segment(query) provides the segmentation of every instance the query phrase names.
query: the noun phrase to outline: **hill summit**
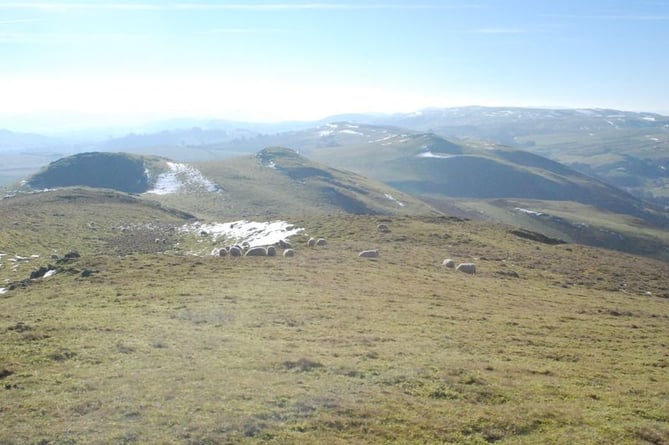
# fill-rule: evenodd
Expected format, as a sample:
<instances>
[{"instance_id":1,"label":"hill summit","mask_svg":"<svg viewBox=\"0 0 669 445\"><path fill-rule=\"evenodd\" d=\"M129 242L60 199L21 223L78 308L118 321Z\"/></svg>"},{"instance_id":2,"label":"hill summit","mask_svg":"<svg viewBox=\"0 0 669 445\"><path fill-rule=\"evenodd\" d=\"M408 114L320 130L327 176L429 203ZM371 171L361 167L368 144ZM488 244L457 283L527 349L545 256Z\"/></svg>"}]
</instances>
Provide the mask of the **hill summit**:
<instances>
[{"instance_id":1,"label":"hill summit","mask_svg":"<svg viewBox=\"0 0 669 445\"><path fill-rule=\"evenodd\" d=\"M83 186L112 189L129 193L142 193L148 191L151 185L147 167L148 158L124 153L113 153L89 152L75 155L57 160L51 163L44 169L30 178L27 183L32 189L46 189L73 186ZM154 162L160 158L151 158Z\"/></svg>"}]
</instances>

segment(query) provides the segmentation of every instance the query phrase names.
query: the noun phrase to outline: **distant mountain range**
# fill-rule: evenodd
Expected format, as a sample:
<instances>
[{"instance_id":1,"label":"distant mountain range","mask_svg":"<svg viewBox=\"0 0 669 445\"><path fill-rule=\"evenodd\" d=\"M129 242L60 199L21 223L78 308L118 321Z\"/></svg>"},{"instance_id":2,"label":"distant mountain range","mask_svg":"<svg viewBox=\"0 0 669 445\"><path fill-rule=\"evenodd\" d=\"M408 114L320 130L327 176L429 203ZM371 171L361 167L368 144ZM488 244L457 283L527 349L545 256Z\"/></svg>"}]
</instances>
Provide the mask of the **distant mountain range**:
<instances>
[{"instance_id":1,"label":"distant mountain range","mask_svg":"<svg viewBox=\"0 0 669 445\"><path fill-rule=\"evenodd\" d=\"M317 139L305 140L304 130L321 128L320 132L327 132L326 124L345 122L354 125L374 125L414 133L433 133L446 139L476 144L505 145L538 154L571 167L578 171L625 190L641 198L669 205L669 117L653 113L641 113L604 109L553 109L498 107L461 107L457 108L428 109L413 113L387 114L345 114L310 122L256 123L206 119L170 119L127 129L124 134L121 128L80 131L60 134L56 137L0 130L0 152L12 151L0 169L0 183L20 178L28 167L24 156L29 152L33 172L53 159L53 152L63 155L89 151L118 151L159 155L186 162L214 160L256 152L268 146L287 146L301 151L303 147L332 146L337 143L325 134ZM21 172L13 172L15 165Z\"/></svg>"}]
</instances>

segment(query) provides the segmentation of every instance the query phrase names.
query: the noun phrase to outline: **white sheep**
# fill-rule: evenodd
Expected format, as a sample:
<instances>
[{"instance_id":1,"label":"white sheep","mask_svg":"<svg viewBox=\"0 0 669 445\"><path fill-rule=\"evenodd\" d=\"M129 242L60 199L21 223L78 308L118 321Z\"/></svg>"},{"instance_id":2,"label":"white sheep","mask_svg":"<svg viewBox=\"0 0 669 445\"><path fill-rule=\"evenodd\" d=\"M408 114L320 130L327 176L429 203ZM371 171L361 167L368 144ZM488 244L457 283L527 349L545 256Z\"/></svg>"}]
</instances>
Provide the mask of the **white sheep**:
<instances>
[{"instance_id":1,"label":"white sheep","mask_svg":"<svg viewBox=\"0 0 669 445\"><path fill-rule=\"evenodd\" d=\"M469 274L476 274L476 265L473 263L460 263L456 268L456 270Z\"/></svg>"},{"instance_id":2,"label":"white sheep","mask_svg":"<svg viewBox=\"0 0 669 445\"><path fill-rule=\"evenodd\" d=\"M451 259L444 259L442 263L443 266L449 268L455 268L455 261Z\"/></svg>"}]
</instances>

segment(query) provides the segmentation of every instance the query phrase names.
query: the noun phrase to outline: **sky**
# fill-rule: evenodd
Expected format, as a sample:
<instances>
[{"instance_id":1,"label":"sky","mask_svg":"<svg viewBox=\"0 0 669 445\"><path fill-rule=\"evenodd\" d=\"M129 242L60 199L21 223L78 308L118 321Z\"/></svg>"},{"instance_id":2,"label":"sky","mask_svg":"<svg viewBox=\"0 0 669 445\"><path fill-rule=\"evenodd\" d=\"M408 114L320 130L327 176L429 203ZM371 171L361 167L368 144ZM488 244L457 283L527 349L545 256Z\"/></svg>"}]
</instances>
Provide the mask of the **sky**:
<instances>
[{"instance_id":1,"label":"sky","mask_svg":"<svg viewBox=\"0 0 669 445\"><path fill-rule=\"evenodd\" d=\"M0 1L0 115L64 111L112 116L201 117L256 121L311 120L341 113L370 112L408 112L424 108L474 105L601 108L669 113L669 0L362 0L358 1L200 0Z\"/></svg>"}]
</instances>

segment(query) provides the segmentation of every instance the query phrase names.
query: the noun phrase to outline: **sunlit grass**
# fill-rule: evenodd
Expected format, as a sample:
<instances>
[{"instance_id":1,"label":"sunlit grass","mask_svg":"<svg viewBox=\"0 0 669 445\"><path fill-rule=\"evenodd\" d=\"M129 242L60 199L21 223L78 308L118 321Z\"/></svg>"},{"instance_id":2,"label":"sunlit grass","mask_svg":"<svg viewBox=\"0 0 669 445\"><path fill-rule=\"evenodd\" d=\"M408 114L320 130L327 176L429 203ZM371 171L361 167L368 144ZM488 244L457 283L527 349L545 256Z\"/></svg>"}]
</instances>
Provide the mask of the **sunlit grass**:
<instances>
[{"instance_id":1,"label":"sunlit grass","mask_svg":"<svg viewBox=\"0 0 669 445\"><path fill-rule=\"evenodd\" d=\"M304 234L293 239L298 254L293 258L218 258L185 254L198 240L182 238L183 244L160 253L142 252L119 256L96 250L96 241L69 235L60 240L86 253L71 268L96 270L89 278L66 272L0 296L0 367L11 373L1 380L9 388L0 392L0 443L519 443L666 443L669 437L669 382L667 375L669 332L668 266L664 263L577 246L548 246L517 238L500 227L445 218L331 216L291 220L310 235L328 238L326 248L307 249ZM477 262L478 274L472 277L441 267L444 257ZM359 259L358 250L380 248L379 260ZM382 234L375 228L383 220L392 230ZM516 271L518 279L499 272Z\"/></svg>"}]
</instances>

